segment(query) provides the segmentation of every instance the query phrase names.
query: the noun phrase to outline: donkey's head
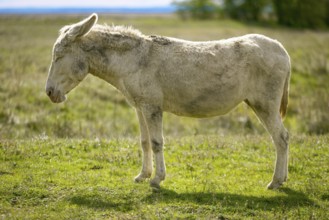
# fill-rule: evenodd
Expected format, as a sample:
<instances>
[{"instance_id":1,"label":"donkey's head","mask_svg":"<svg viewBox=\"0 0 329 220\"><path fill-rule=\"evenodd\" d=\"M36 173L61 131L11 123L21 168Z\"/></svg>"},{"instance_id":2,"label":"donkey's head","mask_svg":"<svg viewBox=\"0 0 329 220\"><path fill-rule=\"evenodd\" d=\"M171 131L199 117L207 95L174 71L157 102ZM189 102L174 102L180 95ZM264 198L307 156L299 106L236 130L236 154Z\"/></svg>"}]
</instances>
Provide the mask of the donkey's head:
<instances>
[{"instance_id":1,"label":"donkey's head","mask_svg":"<svg viewBox=\"0 0 329 220\"><path fill-rule=\"evenodd\" d=\"M57 103L65 101L66 97L65 95L78 85L81 81L85 78L89 71L89 65L86 56L82 50L79 46L79 42L91 29L97 21L97 14L92 14L91 16L84 20L72 25L63 27L60 32L60 35L56 41L53 48L52 61L49 71L48 77L46 85L46 92L52 102Z\"/></svg>"}]
</instances>

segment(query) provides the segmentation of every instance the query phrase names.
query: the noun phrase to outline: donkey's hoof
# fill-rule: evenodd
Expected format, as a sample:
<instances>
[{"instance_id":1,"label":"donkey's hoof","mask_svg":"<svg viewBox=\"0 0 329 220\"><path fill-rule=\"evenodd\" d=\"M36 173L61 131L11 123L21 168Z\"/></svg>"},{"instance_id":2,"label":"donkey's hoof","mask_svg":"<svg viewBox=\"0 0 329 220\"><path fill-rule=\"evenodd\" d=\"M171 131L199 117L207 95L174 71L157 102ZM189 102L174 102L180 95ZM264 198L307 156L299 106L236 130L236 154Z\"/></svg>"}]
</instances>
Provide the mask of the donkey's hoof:
<instances>
[{"instance_id":1,"label":"donkey's hoof","mask_svg":"<svg viewBox=\"0 0 329 220\"><path fill-rule=\"evenodd\" d=\"M139 175L134 178L134 181L137 183L143 182L144 181L149 178L150 178L150 175L145 175L141 173Z\"/></svg>"},{"instance_id":2,"label":"donkey's hoof","mask_svg":"<svg viewBox=\"0 0 329 220\"><path fill-rule=\"evenodd\" d=\"M139 176L138 176L134 178L134 180L136 183L140 183L144 181L146 179Z\"/></svg>"},{"instance_id":3,"label":"donkey's hoof","mask_svg":"<svg viewBox=\"0 0 329 220\"><path fill-rule=\"evenodd\" d=\"M267 189L272 190L279 188L283 183L283 180L282 182L280 181L273 181L267 185Z\"/></svg>"},{"instance_id":4,"label":"donkey's hoof","mask_svg":"<svg viewBox=\"0 0 329 220\"><path fill-rule=\"evenodd\" d=\"M153 190L154 191L159 191L160 189L160 185L157 181L151 180L150 182L150 186Z\"/></svg>"}]
</instances>

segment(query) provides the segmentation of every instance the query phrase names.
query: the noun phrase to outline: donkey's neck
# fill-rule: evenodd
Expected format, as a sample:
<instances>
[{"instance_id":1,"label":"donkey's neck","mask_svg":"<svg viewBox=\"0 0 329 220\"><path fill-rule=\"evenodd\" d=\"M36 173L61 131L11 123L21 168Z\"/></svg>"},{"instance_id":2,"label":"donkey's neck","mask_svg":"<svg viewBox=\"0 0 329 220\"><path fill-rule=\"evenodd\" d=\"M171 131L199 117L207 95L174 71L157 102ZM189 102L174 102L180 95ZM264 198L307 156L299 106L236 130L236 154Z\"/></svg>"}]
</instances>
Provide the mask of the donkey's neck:
<instances>
[{"instance_id":1,"label":"donkey's neck","mask_svg":"<svg viewBox=\"0 0 329 220\"><path fill-rule=\"evenodd\" d=\"M120 80L128 75L138 71L139 70L140 60L144 57L143 54L147 45L146 38L138 31L122 27L118 27L96 26L81 42L81 47L88 57L90 73L108 82L117 88Z\"/></svg>"}]
</instances>

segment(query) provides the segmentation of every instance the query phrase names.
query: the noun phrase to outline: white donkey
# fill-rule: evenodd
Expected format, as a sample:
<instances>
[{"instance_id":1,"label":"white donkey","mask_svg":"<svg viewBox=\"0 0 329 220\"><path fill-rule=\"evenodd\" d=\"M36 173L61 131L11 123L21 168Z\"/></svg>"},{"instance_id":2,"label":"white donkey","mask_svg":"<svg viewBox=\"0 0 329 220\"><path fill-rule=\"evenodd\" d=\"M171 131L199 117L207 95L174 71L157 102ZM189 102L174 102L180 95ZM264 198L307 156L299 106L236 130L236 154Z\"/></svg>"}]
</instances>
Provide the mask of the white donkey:
<instances>
[{"instance_id":1,"label":"white donkey","mask_svg":"<svg viewBox=\"0 0 329 220\"><path fill-rule=\"evenodd\" d=\"M264 36L255 34L223 40L203 42L195 42L160 36L146 36L136 30L119 26L106 26L96 25L97 15L93 14L86 19L75 24L63 27L60 31L60 35L54 45L52 61L46 86L46 93L54 103L64 102L66 95L74 88L90 73L106 81L122 92L128 101L136 110L140 125L141 139L141 144L143 151L143 165L140 173L134 180L139 182L151 177L153 168L152 161L153 153L155 158L155 174L149 185L155 188L160 188L160 182L164 180L166 171L163 152L162 115L164 111L184 116L199 117L207 117L225 114L240 103L245 102L252 108L271 136L276 147L277 156L273 179L268 186L269 189L278 188L287 178L288 168L288 131L283 127L282 119L286 113L288 98L288 91L290 76L290 58L286 51L280 43Z\"/></svg>"}]
</instances>

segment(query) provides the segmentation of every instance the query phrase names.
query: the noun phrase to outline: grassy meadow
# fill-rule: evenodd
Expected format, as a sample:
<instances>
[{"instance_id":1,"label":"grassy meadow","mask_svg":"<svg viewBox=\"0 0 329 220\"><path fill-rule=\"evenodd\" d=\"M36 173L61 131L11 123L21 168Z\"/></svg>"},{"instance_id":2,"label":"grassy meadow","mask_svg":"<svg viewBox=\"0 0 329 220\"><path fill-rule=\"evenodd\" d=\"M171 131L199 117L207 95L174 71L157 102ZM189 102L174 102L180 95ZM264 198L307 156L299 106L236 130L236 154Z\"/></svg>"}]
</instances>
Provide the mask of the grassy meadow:
<instances>
[{"instance_id":1,"label":"grassy meadow","mask_svg":"<svg viewBox=\"0 0 329 220\"><path fill-rule=\"evenodd\" d=\"M134 110L128 105L121 94L104 82L90 75L77 89L70 93L65 103L56 105L50 102L44 91L53 44L61 27L80 20L82 16L8 16L0 15L0 219L222 219L328 219L329 209L329 31L292 30L279 27L267 27L244 24L228 20L222 21L183 21L174 17L156 16L99 16L99 23L131 25L146 34L171 36L192 40L214 40L250 33L260 33L279 40L287 48L292 60L292 73L288 114L284 122L291 134L289 180L282 189L273 191L265 190L271 178L275 156L274 148L269 137L250 109L243 103L228 115L207 119L193 119L164 114L165 154L167 169L167 177L160 192L152 192L147 183L135 184L132 179L139 171L141 164L141 151L139 145L139 129Z\"/></svg>"}]
</instances>

